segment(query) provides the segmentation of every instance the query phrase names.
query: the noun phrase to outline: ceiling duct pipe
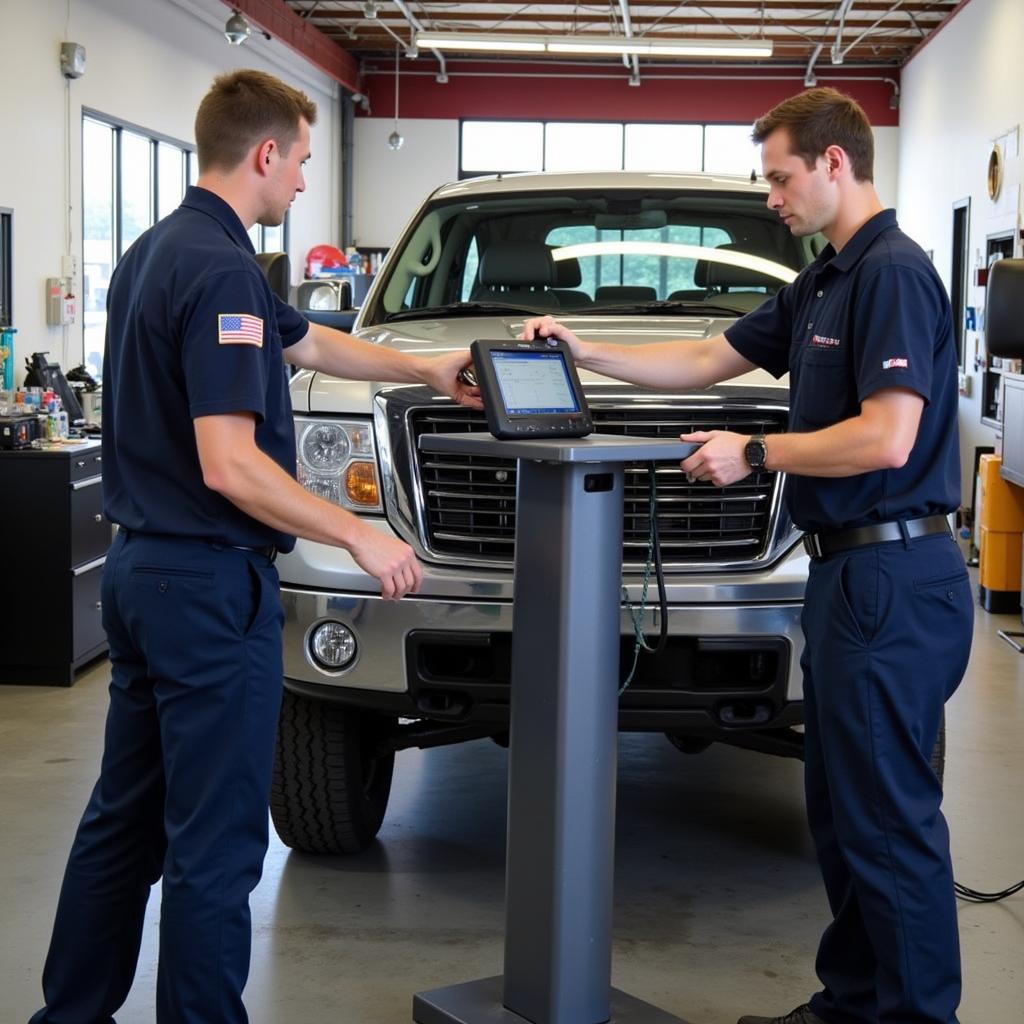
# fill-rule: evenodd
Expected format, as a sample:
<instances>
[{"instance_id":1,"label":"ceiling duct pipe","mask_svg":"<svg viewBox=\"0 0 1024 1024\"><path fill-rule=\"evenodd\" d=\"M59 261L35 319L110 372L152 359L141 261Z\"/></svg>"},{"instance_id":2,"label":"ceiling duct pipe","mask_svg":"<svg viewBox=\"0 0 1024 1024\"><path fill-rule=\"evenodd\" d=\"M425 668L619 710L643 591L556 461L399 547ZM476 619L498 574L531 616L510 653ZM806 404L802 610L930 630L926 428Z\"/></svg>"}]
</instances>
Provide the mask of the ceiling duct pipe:
<instances>
[{"instance_id":1,"label":"ceiling duct pipe","mask_svg":"<svg viewBox=\"0 0 1024 1024\"><path fill-rule=\"evenodd\" d=\"M403 0L393 0L394 4L402 14L412 29L413 35L413 45L415 46L416 34L424 31L422 25ZM431 48L431 51L439 62L440 70L435 80L440 84L448 83L448 77L444 55L439 50Z\"/></svg>"},{"instance_id":2,"label":"ceiling duct pipe","mask_svg":"<svg viewBox=\"0 0 1024 1024\"><path fill-rule=\"evenodd\" d=\"M636 54L631 55L623 54L623 64L631 68L631 73L629 81L629 85L640 86L638 58ZM633 38L633 32L629 7L628 0L620 0L620 8L622 16L624 33L627 38Z\"/></svg>"},{"instance_id":3,"label":"ceiling duct pipe","mask_svg":"<svg viewBox=\"0 0 1024 1024\"><path fill-rule=\"evenodd\" d=\"M842 65L845 56L842 47L842 37L845 25L845 19L849 11L853 4L854 0L841 0L835 16L838 21L836 36L831 49L831 63L834 65Z\"/></svg>"}]
</instances>

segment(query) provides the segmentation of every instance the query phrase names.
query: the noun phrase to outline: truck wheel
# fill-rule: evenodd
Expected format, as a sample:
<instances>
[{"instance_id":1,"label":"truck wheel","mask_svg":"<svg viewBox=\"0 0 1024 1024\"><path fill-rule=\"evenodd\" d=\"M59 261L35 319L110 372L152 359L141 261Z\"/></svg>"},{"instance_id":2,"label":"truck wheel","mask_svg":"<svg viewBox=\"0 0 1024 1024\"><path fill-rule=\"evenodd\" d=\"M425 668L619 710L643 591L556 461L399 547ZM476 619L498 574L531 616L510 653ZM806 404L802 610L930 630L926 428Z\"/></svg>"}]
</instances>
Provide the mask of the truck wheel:
<instances>
[{"instance_id":1,"label":"truck wheel","mask_svg":"<svg viewBox=\"0 0 1024 1024\"><path fill-rule=\"evenodd\" d=\"M307 853L356 853L371 843L380 829L390 794L395 754L381 755L376 752L379 740L389 722L380 716L295 694L284 690L276 746L270 805L272 821L283 844Z\"/></svg>"}]
</instances>

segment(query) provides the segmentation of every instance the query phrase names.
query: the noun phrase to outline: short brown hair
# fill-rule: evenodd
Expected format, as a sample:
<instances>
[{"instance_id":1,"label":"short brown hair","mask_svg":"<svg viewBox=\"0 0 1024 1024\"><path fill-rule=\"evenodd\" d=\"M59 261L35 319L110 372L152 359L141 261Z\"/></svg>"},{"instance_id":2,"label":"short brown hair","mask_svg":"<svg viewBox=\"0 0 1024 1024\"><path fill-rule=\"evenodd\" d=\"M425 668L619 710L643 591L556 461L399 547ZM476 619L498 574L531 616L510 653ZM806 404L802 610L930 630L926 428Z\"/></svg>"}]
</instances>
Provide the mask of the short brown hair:
<instances>
[{"instance_id":1,"label":"short brown hair","mask_svg":"<svg viewBox=\"0 0 1024 1024\"><path fill-rule=\"evenodd\" d=\"M268 73L250 69L241 69L218 76L200 104L195 121L195 132L200 173L214 166L231 171L240 164L249 150L262 139L273 138L285 155L298 138L300 118L312 125L316 122L317 106L303 93Z\"/></svg>"},{"instance_id":2,"label":"short brown hair","mask_svg":"<svg viewBox=\"0 0 1024 1024\"><path fill-rule=\"evenodd\" d=\"M780 103L756 121L751 136L754 143L759 144L780 127L786 129L790 139L790 153L804 159L809 169L829 146L836 145L842 148L850 158L854 178L860 182L873 182L874 139L870 123L862 108L850 97L832 88L822 87L808 90Z\"/></svg>"}]
</instances>

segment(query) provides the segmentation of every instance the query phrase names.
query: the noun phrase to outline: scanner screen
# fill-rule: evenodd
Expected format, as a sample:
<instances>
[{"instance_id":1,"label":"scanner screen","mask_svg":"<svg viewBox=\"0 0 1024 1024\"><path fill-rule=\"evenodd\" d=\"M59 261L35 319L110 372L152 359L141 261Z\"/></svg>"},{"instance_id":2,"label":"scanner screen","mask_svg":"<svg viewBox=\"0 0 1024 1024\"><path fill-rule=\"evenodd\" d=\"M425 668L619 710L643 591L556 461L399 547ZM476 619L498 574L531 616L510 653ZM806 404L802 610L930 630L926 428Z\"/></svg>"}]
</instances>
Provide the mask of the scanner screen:
<instances>
[{"instance_id":1,"label":"scanner screen","mask_svg":"<svg viewBox=\"0 0 1024 1024\"><path fill-rule=\"evenodd\" d=\"M536 352L492 351L491 356L505 409L509 415L550 415L579 413L580 409L563 356L558 352Z\"/></svg>"}]
</instances>

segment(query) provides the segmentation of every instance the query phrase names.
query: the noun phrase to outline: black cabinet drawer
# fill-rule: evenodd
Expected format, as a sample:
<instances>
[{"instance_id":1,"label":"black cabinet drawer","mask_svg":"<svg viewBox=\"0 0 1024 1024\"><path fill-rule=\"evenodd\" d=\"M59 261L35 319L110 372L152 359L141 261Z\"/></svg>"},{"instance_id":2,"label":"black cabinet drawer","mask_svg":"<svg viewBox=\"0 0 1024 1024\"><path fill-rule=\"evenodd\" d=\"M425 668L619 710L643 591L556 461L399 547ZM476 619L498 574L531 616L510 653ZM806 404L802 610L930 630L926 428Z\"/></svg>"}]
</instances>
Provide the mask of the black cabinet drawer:
<instances>
[{"instance_id":1,"label":"black cabinet drawer","mask_svg":"<svg viewBox=\"0 0 1024 1024\"><path fill-rule=\"evenodd\" d=\"M105 643L106 638L101 619L101 586L103 570L103 559L98 559L95 563L72 577L72 660L76 660L93 649Z\"/></svg>"},{"instance_id":2,"label":"black cabinet drawer","mask_svg":"<svg viewBox=\"0 0 1024 1024\"><path fill-rule=\"evenodd\" d=\"M100 476L102 469L102 453L96 449L85 452L72 452L70 456L69 478L72 482L95 476Z\"/></svg>"},{"instance_id":3,"label":"black cabinet drawer","mask_svg":"<svg viewBox=\"0 0 1024 1024\"><path fill-rule=\"evenodd\" d=\"M102 488L100 477L93 477L86 480L72 483L70 493L70 514L69 518L71 563L69 569L103 556L111 543L111 527L102 510Z\"/></svg>"}]
</instances>

